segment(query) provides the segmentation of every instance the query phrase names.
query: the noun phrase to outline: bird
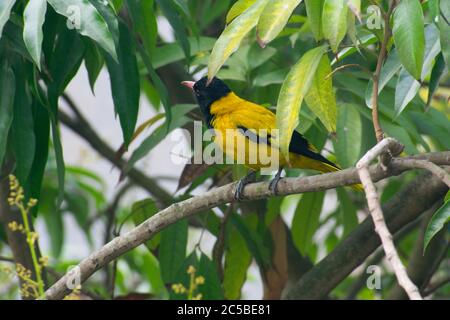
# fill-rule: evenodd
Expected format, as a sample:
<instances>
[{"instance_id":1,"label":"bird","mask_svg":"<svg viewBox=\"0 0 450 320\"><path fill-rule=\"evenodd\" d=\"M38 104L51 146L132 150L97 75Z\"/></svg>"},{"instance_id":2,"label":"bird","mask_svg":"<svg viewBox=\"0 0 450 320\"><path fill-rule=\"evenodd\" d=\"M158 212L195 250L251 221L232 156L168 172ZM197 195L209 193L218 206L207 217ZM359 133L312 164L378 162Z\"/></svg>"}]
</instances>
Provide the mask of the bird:
<instances>
[{"instance_id":1,"label":"bird","mask_svg":"<svg viewBox=\"0 0 450 320\"><path fill-rule=\"evenodd\" d=\"M289 146L289 159L285 159L275 142L276 138L269 134L276 128L276 115L270 109L239 97L221 79L214 77L210 82L206 76L197 81L184 81L180 84L192 90L202 113L206 126L216 132L220 138L214 140L226 155L236 160L239 155L236 148L236 143L231 144L231 148L226 146L228 136L226 130L234 130L238 133L233 138L238 141L244 139L247 144L245 148L245 160L244 165L251 169L249 174L239 181L235 190L234 199L242 200L244 187L255 180L256 172L266 166L256 157L257 161L249 162L252 152L262 145L268 147L268 153L277 157L279 162L277 173L270 183L268 188L277 195L277 186L281 178L282 169L286 166L293 168L310 169L323 173L340 171L340 167L320 154L316 148L301 134L295 130L292 135ZM353 185L354 189L361 190L361 185Z\"/></svg>"}]
</instances>

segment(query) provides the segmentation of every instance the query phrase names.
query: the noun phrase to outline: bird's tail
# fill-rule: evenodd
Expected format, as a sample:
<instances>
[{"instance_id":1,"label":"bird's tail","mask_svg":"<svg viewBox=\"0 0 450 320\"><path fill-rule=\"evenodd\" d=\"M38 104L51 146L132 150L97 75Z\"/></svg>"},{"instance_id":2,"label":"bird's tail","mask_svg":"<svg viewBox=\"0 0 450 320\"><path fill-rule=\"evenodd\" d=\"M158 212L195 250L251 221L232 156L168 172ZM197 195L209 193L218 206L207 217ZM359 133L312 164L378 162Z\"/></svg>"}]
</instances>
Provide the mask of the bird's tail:
<instances>
[{"instance_id":1,"label":"bird's tail","mask_svg":"<svg viewBox=\"0 0 450 320\"><path fill-rule=\"evenodd\" d=\"M320 155L320 154L316 153L316 159L312 159L308 157L302 156L294 156L292 160L293 167L302 168L306 168L315 170L323 173L336 172L342 169L337 165ZM356 184L351 186L354 190L359 191L364 191L362 184Z\"/></svg>"}]
</instances>

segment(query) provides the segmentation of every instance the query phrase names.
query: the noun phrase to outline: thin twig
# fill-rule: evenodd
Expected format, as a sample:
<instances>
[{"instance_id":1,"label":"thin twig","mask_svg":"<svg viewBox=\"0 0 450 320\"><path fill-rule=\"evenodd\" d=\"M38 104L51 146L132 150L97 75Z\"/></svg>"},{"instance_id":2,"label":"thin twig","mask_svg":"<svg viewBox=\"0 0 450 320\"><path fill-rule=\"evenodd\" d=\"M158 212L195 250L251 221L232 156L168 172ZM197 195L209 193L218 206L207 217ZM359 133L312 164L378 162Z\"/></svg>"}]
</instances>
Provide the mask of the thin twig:
<instances>
[{"instance_id":1,"label":"thin twig","mask_svg":"<svg viewBox=\"0 0 450 320\"><path fill-rule=\"evenodd\" d=\"M356 165L360 179L365 191L368 205L374 223L375 229L381 240L386 256L394 271L398 281L408 295L411 300L422 300L419 290L415 284L411 281L394 245L393 238L387 226L380 204L379 197L369 171L370 162L388 150L390 144L394 143L392 139L384 139L373 148L366 153Z\"/></svg>"},{"instance_id":2,"label":"thin twig","mask_svg":"<svg viewBox=\"0 0 450 320\"><path fill-rule=\"evenodd\" d=\"M450 188L450 175L443 169L439 166L429 161L416 159L412 159L407 161L407 163L411 165L411 168L417 168L424 169L429 171L433 174L440 179Z\"/></svg>"},{"instance_id":3,"label":"thin twig","mask_svg":"<svg viewBox=\"0 0 450 320\"><path fill-rule=\"evenodd\" d=\"M387 47L389 40L391 36L391 30L389 26L389 20L392 13L395 7L395 1L391 1L391 3L388 11L384 17L384 37L381 46L380 52L378 56L377 62L376 69L373 75L373 80L372 103L372 118L376 137L378 142L382 141L384 137L384 133L381 126L379 119L378 106L379 84L381 70L387 55Z\"/></svg>"},{"instance_id":4,"label":"thin twig","mask_svg":"<svg viewBox=\"0 0 450 320\"><path fill-rule=\"evenodd\" d=\"M443 278L442 279L432 283L424 290L423 295L426 297L430 295L438 290L444 286L450 283L450 275L449 277Z\"/></svg>"}]
</instances>

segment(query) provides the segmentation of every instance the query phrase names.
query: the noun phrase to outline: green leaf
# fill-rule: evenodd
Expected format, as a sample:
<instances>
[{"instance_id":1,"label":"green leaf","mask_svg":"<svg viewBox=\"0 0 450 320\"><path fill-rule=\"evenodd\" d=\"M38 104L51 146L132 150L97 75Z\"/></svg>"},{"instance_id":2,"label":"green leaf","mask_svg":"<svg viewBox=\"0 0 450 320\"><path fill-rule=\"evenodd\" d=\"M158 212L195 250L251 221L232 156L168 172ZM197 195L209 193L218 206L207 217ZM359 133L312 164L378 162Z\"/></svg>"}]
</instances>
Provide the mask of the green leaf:
<instances>
[{"instance_id":1,"label":"green leaf","mask_svg":"<svg viewBox=\"0 0 450 320\"><path fill-rule=\"evenodd\" d=\"M263 48L278 35L287 23L292 13L302 0L272 0L267 4L262 13L259 20L257 27L257 36L258 42Z\"/></svg>"},{"instance_id":2,"label":"green leaf","mask_svg":"<svg viewBox=\"0 0 450 320\"><path fill-rule=\"evenodd\" d=\"M9 65L6 60L2 60L0 66L0 164L2 166L6 150L10 128L13 120L13 114L14 96L16 83L15 82L15 77L13 71Z\"/></svg>"},{"instance_id":3,"label":"green leaf","mask_svg":"<svg viewBox=\"0 0 450 320\"><path fill-rule=\"evenodd\" d=\"M106 55L105 58L110 77L111 89L116 112L119 116L124 141L127 146L131 140L135 130L139 108L140 90L140 85L139 74L135 51L134 42L132 36L129 31L127 26L121 23L119 26L119 31L120 35L119 42L117 49L118 62L114 61L110 56Z\"/></svg>"},{"instance_id":4,"label":"green leaf","mask_svg":"<svg viewBox=\"0 0 450 320\"><path fill-rule=\"evenodd\" d=\"M279 130L279 143L282 154L288 159L289 155L289 146L293 132L298 125L298 121L300 109L303 99L307 94L312 84L317 69L322 58L326 51L326 46L321 46L310 50L304 54L297 64L293 66L282 85L278 99L276 117L276 123Z\"/></svg>"},{"instance_id":5,"label":"green leaf","mask_svg":"<svg viewBox=\"0 0 450 320\"><path fill-rule=\"evenodd\" d=\"M233 20L240 15L255 3L258 0L237 0L233 5L228 12L226 18L226 23L228 24Z\"/></svg>"},{"instance_id":6,"label":"green leaf","mask_svg":"<svg viewBox=\"0 0 450 320\"><path fill-rule=\"evenodd\" d=\"M402 71L399 76L395 96L395 108L397 115L400 114L409 103L416 95L420 88L420 83L413 78L409 73ZM435 26L432 24L425 28L426 41L426 45L422 70L420 79L423 80L427 77L431 70L435 58L440 51L439 32Z\"/></svg>"},{"instance_id":7,"label":"green leaf","mask_svg":"<svg viewBox=\"0 0 450 320\"><path fill-rule=\"evenodd\" d=\"M347 23L348 7L345 0L325 0L323 5L322 22L323 34L325 38L329 41L331 49L336 53L339 47L339 45L344 38L347 31Z\"/></svg>"},{"instance_id":8,"label":"green leaf","mask_svg":"<svg viewBox=\"0 0 450 320\"><path fill-rule=\"evenodd\" d=\"M425 252L429 244L435 235L445 227L450 220L450 200L446 200L443 206L438 209L433 215L427 227L424 237L424 247L423 251Z\"/></svg>"},{"instance_id":9,"label":"green leaf","mask_svg":"<svg viewBox=\"0 0 450 320\"><path fill-rule=\"evenodd\" d=\"M182 49L178 43L171 43L156 48L153 56L150 56L153 67L157 69L169 64L182 60L184 56ZM194 55L211 50L214 46L215 40L214 38L206 37L190 37L189 39L191 50L191 54Z\"/></svg>"},{"instance_id":10,"label":"green leaf","mask_svg":"<svg viewBox=\"0 0 450 320\"><path fill-rule=\"evenodd\" d=\"M220 300L224 298L223 292L219 278L217 272L216 264L203 253L202 252L200 259L196 276L203 276L205 280L203 285L199 285L198 290L202 295L202 299L207 300Z\"/></svg>"},{"instance_id":11,"label":"green leaf","mask_svg":"<svg viewBox=\"0 0 450 320\"><path fill-rule=\"evenodd\" d=\"M68 26L77 30L77 32L94 40L115 59L117 59L117 55L113 38L113 36L104 18L97 10L94 5L93 5L86 0L47 0L49 4L53 7L56 12L68 18Z\"/></svg>"},{"instance_id":12,"label":"green leaf","mask_svg":"<svg viewBox=\"0 0 450 320\"><path fill-rule=\"evenodd\" d=\"M352 167L360 157L361 151L362 127L362 123L360 115L356 107L350 104L344 104L339 106L338 112L337 131L337 139L335 143L335 150L338 162L344 168Z\"/></svg>"},{"instance_id":13,"label":"green leaf","mask_svg":"<svg viewBox=\"0 0 450 320\"><path fill-rule=\"evenodd\" d=\"M313 192L303 194L302 197L298 203L294 216L291 229L293 240L295 245L302 255L308 255L313 243L313 237L319 225L319 220L324 198L325 192Z\"/></svg>"},{"instance_id":14,"label":"green leaf","mask_svg":"<svg viewBox=\"0 0 450 320\"><path fill-rule=\"evenodd\" d=\"M156 45L158 32L157 27L156 15L154 11L154 0L127 0L127 4L129 9L135 30L139 34L145 48L147 52L152 57L156 47Z\"/></svg>"},{"instance_id":15,"label":"green leaf","mask_svg":"<svg viewBox=\"0 0 450 320\"><path fill-rule=\"evenodd\" d=\"M58 190L53 187L47 187L40 200L40 213L42 213L44 218L46 227L49 235L52 255L57 259L60 255L63 247L64 239L64 230L63 213L56 208L55 200L58 196Z\"/></svg>"},{"instance_id":16,"label":"green leaf","mask_svg":"<svg viewBox=\"0 0 450 320\"><path fill-rule=\"evenodd\" d=\"M445 63L442 52L440 53L432 70L431 77L430 75L429 89L427 101L427 106L429 106L433 97L434 94L439 86L440 81L447 73L446 63Z\"/></svg>"},{"instance_id":17,"label":"green leaf","mask_svg":"<svg viewBox=\"0 0 450 320\"><path fill-rule=\"evenodd\" d=\"M447 65L447 68L450 72L450 25L448 24L449 16L448 14L447 17L447 22L440 14L439 19L437 25L438 25L440 33L440 43L442 51L442 53ZM440 3L442 7L446 4L448 8L449 6L448 1L440 1Z\"/></svg>"},{"instance_id":18,"label":"green leaf","mask_svg":"<svg viewBox=\"0 0 450 320\"><path fill-rule=\"evenodd\" d=\"M242 289L247 277L247 272L252 260L252 256L247 247L245 240L235 228L233 228L226 239L225 260L224 268L223 283L225 298L231 300L235 300L240 298Z\"/></svg>"},{"instance_id":19,"label":"green leaf","mask_svg":"<svg viewBox=\"0 0 450 320\"><path fill-rule=\"evenodd\" d=\"M186 257L186 251L188 236L188 223L186 219L183 219L163 230L161 234L161 241L159 251L159 259L162 279L167 284L173 284L182 264Z\"/></svg>"},{"instance_id":20,"label":"green leaf","mask_svg":"<svg viewBox=\"0 0 450 320\"><path fill-rule=\"evenodd\" d=\"M0 40L2 36L3 29L6 23L9 19L10 17L11 11L16 1L17 0L2 0L0 3Z\"/></svg>"},{"instance_id":21,"label":"green leaf","mask_svg":"<svg viewBox=\"0 0 450 320\"><path fill-rule=\"evenodd\" d=\"M323 10L324 0L305 0L306 10L308 18L309 25L317 42L324 38L323 37L322 24L322 14Z\"/></svg>"},{"instance_id":22,"label":"green leaf","mask_svg":"<svg viewBox=\"0 0 450 320\"><path fill-rule=\"evenodd\" d=\"M187 32L184 25L183 20L177 10L178 5L172 0L156 0L164 15L167 19L174 30L177 38L180 43L183 50L186 58L189 59L190 57L190 45L188 39Z\"/></svg>"},{"instance_id":23,"label":"green leaf","mask_svg":"<svg viewBox=\"0 0 450 320\"><path fill-rule=\"evenodd\" d=\"M408 72L416 79L420 79L422 69L425 45L424 20L422 9L419 0L404 0L399 3L394 12L393 36L396 48L401 62Z\"/></svg>"},{"instance_id":24,"label":"green leaf","mask_svg":"<svg viewBox=\"0 0 450 320\"><path fill-rule=\"evenodd\" d=\"M386 61L382 67L380 74L378 90L378 94L382 93L381 92L391 79L395 76L402 66L396 50L392 49ZM370 80L366 90L365 99L366 105L370 108L372 108L373 88L373 80Z\"/></svg>"},{"instance_id":25,"label":"green leaf","mask_svg":"<svg viewBox=\"0 0 450 320\"><path fill-rule=\"evenodd\" d=\"M100 51L95 44L87 40L86 45L86 51L84 57L85 66L88 74L89 83L92 91L94 93L95 84L98 77L104 65L104 59Z\"/></svg>"},{"instance_id":26,"label":"green leaf","mask_svg":"<svg viewBox=\"0 0 450 320\"><path fill-rule=\"evenodd\" d=\"M239 47L242 40L245 36L249 32L255 27L262 12L269 1L270 0L260 0L255 3L226 27L215 44L209 59L208 66L208 79L212 79L217 73L221 67L232 53Z\"/></svg>"},{"instance_id":27,"label":"green leaf","mask_svg":"<svg viewBox=\"0 0 450 320\"><path fill-rule=\"evenodd\" d=\"M141 144L133 153L124 169L124 172L128 172L136 163L146 155L168 135L168 133L177 128L181 127L190 121L185 115L190 111L197 107L196 105L179 105L173 107L173 120L170 125L169 130L167 130L167 125L165 124L161 126L157 129L148 137L144 140Z\"/></svg>"},{"instance_id":28,"label":"green leaf","mask_svg":"<svg viewBox=\"0 0 450 320\"><path fill-rule=\"evenodd\" d=\"M47 0L31 0L26 7L23 14L24 23L23 34L24 41L27 48L32 58L39 69L41 68L41 60L42 48L43 34L42 27L45 20L45 16L47 8Z\"/></svg>"},{"instance_id":29,"label":"green leaf","mask_svg":"<svg viewBox=\"0 0 450 320\"><path fill-rule=\"evenodd\" d=\"M317 68L317 70L308 93L305 98L306 103L311 110L321 121L329 132L336 132L337 111L336 100L332 84L331 70L330 61L327 55L324 55L321 60Z\"/></svg>"},{"instance_id":30,"label":"green leaf","mask_svg":"<svg viewBox=\"0 0 450 320\"><path fill-rule=\"evenodd\" d=\"M30 197L37 199L40 199L42 182L48 158L49 145L50 123L48 109L41 105L38 99L33 99L33 113L34 131L36 142L36 150L31 171L30 170L29 180L26 186L26 190ZM33 214L36 215L37 211L37 206L33 209ZM40 206L39 202L38 206Z\"/></svg>"},{"instance_id":31,"label":"green leaf","mask_svg":"<svg viewBox=\"0 0 450 320\"><path fill-rule=\"evenodd\" d=\"M146 199L134 203L132 206L131 213L133 221L136 226L142 223L160 211L156 203L153 199ZM161 233L158 233L151 239L145 243L146 246L149 250L151 252L156 249L160 242L161 238Z\"/></svg>"},{"instance_id":32,"label":"green leaf","mask_svg":"<svg viewBox=\"0 0 450 320\"><path fill-rule=\"evenodd\" d=\"M68 84L75 75L80 67L85 49L84 45L79 36L76 32L63 28L58 36L58 39L50 65L50 72L53 78L48 87L48 107L51 124L53 143L57 167L59 190L57 202L59 207L63 200L64 196L65 174L65 166L62 146L61 144L57 118L58 104L58 99Z\"/></svg>"},{"instance_id":33,"label":"green leaf","mask_svg":"<svg viewBox=\"0 0 450 320\"><path fill-rule=\"evenodd\" d=\"M34 130L33 109L31 93L29 89L25 71L23 66L17 66L16 73L16 88L14 104L14 117L11 132L12 142L16 163L16 167L15 174L22 186L25 186L34 160L36 148L36 140Z\"/></svg>"},{"instance_id":34,"label":"green leaf","mask_svg":"<svg viewBox=\"0 0 450 320\"><path fill-rule=\"evenodd\" d=\"M351 231L357 227L358 223L357 208L348 195L346 190L343 188L337 188L337 192L339 204L339 210L341 217L344 231L343 232L343 237L346 237Z\"/></svg>"}]
</instances>

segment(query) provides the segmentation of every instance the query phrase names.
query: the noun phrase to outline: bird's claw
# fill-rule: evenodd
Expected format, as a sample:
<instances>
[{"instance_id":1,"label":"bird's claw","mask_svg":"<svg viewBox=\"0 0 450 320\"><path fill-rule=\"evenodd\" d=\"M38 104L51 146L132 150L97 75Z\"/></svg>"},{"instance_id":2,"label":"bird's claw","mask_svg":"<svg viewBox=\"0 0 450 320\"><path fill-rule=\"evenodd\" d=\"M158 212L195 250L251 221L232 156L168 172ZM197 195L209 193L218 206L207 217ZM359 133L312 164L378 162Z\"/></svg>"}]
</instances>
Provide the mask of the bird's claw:
<instances>
[{"instance_id":1,"label":"bird's claw","mask_svg":"<svg viewBox=\"0 0 450 320\"><path fill-rule=\"evenodd\" d=\"M236 189L234 194L234 198L236 201L240 201L243 200L243 192L246 185L255 181L256 177L256 172L253 171L241 179L239 181L236 186Z\"/></svg>"},{"instance_id":2,"label":"bird's claw","mask_svg":"<svg viewBox=\"0 0 450 320\"><path fill-rule=\"evenodd\" d=\"M281 179L281 175L282 169L280 169L277 173L275 177L270 181L269 186L269 190L275 195L279 194L278 193L278 183L279 183Z\"/></svg>"}]
</instances>

